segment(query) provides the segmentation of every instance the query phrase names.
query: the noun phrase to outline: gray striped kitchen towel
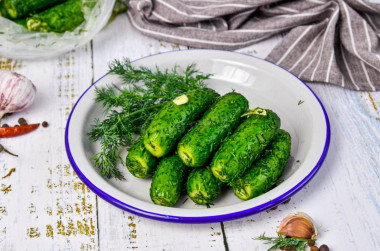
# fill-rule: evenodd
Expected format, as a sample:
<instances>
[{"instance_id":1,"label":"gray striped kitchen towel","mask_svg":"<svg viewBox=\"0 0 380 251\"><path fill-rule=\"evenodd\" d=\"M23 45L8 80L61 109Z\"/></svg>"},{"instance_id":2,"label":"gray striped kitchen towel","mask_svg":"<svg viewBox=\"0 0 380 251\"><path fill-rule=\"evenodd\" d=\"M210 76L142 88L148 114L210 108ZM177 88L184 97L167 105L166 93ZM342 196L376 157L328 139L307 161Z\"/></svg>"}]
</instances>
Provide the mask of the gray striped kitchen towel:
<instances>
[{"instance_id":1,"label":"gray striped kitchen towel","mask_svg":"<svg viewBox=\"0 0 380 251\"><path fill-rule=\"evenodd\" d=\"M305 81L309 82L330 83L358 91L375 91L380 90L380 57L379 53L380 21L380 4L371 3L359 0L214 0L126 0L129 7L128 15L134 27L146 35L169 42L200 48L208 48L233 50L247 46L282 32L288 32L283 39L272 51L266 59L289 70Z\"/></svg>"}]
</instances>

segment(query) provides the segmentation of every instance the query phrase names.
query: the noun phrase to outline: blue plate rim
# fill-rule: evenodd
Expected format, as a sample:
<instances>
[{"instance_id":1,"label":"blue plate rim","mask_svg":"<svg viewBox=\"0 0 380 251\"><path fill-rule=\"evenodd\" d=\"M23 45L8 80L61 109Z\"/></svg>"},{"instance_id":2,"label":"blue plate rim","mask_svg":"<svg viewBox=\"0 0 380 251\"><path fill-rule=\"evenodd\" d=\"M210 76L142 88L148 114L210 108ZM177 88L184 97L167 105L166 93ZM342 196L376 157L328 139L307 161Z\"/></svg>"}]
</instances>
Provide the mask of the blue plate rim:
<instances>
[{"instance_id":1,"label":"blue plate rim","mask_svg":"<svg viewBox=\"0 0 380 251\"><path fill-rule=\"evenodd\" d=\"M264 61L282 69L292 75L305 85L314 96L320 105L325 116L326 130L326 138L323 151L317 163L308 175L292 188L283 194L267 202L245 210L220 215L191 217L166 215L147 211L131 206L111 196L96 186L83 174L73 158L69 144L69 127L71 119L77 105L81 100L83 96L103 78L108 75L108 73L104 75L97 80L88 88L84 92L77 101L71 111L66 125L65 134L65 146L68 158L74 170L83 183L87 185L93 192L106 201L115 206L123 210L127 211L136 215L151 219L175 223L197 224L221 222L233 220L249 216L271 208L287 200L305 186L315 175L321 167L326 157L329 148L331 135L329 119L326 111L322 103L319 98L307 84L292 73L284 68L264 59L259 58L245 53L230 51L211 49L188 49L187 51L217 51L227 53L232 53L252 57L256 59ZM162 54L184 52L180 50L178 51L169 51L150 55L131 61L132 63L147 58Z\"/></svg>"}]
</instances>

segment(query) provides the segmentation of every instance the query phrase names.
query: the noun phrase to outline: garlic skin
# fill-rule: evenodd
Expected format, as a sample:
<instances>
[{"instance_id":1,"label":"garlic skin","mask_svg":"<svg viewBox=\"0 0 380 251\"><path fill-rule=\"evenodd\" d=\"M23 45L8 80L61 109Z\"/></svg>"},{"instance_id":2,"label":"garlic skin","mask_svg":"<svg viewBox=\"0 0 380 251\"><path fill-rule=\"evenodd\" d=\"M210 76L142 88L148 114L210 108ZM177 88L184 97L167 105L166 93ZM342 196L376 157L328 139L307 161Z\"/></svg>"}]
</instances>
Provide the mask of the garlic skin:
<instances>
[{"instance_id":1,"label":"garlic skin","mask_svg":"<svg viewBox=\"0 0 380 251\"><path fill-rule=\"evenodd\" d=\"M290 214L283 219L279 227L278 233L279 233L287 237L301 238L310 239L314 239L314 237L318 235L318 232L316 227L315 226L311 217L305 213L301 212L297 212L299 213L294 213Z\"/></svg>"},{"instance_id":2,"label":"garlic skin","mask_svg":"<svg viewBox=\"0 0 380 251\"><path fill-rule=\"evenodd\" d=\"M34 100L36 93L36 88L32 82L24 76L14 72L4 70L0 70L0 119L7 113L12 113L21 111L31 106Z\"/></svg>"}]
</instances>

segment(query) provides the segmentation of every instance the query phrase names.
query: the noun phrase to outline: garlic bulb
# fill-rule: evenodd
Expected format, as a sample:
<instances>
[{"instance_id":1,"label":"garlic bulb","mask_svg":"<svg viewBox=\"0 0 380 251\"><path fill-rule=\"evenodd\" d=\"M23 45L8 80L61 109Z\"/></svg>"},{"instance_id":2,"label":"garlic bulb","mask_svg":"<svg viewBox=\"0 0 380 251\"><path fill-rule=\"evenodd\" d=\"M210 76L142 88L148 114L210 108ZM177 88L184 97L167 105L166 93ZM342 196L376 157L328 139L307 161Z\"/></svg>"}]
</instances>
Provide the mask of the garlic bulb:
<instances>
[{"instance_id":1,"label":"garlic bulb","mask_svg":"<svg viewBox=\"0 0 380 251\"><path fill-rule=\"evenodd\" d=\"M289 237L301 238L310 239L314 239L314 237L318 235L318 232L315 226L311 217L305 213L301 212L297 212L299 213L294 213L290 214L283 219L279 227L279 231L278 232L283 235Z\"/></svg>"},{"instance_id":2,"label":"garlic bulb","mask_svg":"<svg viewBox=\"0 0 380 251\"><path fill-rule=\"evenodd\" d=\"M0 119L7 113L12 113L16 112L21 111L27 108L33 103L35 96L36 92L36 88L30 80L23 76L17 73L4 70L0 70Z\"/></svg>"}]
</instances>

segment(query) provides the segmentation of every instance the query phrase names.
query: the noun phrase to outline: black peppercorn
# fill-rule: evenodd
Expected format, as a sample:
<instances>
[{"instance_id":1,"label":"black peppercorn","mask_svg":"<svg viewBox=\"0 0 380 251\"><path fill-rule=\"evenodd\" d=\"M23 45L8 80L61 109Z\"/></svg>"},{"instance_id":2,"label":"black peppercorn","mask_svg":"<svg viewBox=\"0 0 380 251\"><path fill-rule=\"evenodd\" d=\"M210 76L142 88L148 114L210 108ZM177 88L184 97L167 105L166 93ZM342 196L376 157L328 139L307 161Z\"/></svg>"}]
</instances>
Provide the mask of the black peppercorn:
<instances>
[{"instance_id":1,"label":"black peppercorn","mask_svg":"<svg viewBox=\"0 0 380 251\"><path fill-rule=\"evenodd\" d=\"M320 246L319 250L322 251L329 251L329 249L327 245L324 244Z\"/></svg>"},{"instance_id":2,"label":"black peppercorn","mask_svg":"<svg viewBox=\"0 0 380 251\"><path fill-rule=\"evenodd\" d=\"M25 119L23 118L19 118L18 121L19 124L22 125L27 125L27 123Z\"/></svg>"}]
</instances>

